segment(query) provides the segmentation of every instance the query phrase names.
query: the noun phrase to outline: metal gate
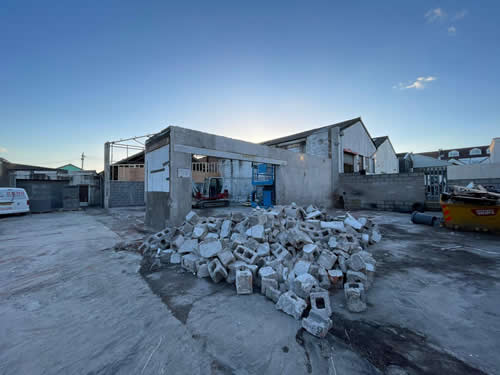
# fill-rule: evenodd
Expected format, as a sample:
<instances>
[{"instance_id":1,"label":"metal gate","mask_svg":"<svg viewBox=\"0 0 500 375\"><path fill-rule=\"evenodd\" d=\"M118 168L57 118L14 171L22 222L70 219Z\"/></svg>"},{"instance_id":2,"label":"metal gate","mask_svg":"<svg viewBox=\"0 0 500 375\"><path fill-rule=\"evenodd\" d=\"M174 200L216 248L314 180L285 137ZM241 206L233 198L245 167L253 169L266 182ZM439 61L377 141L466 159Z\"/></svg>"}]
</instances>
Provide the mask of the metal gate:
<instances>
[{"instance_id":1,"label":"metal gate","mask_svg":"<svg viewBox=\"0 0 500 375\"><path fill-rule=\"evenodd\" d=\"M423 168L419 170L424 173L425 178L426 198L427 201L439 201L442 192L446 191L447 187L447 167L445 166L443 167L433 167Z\"/></svg>"}]
</instances>

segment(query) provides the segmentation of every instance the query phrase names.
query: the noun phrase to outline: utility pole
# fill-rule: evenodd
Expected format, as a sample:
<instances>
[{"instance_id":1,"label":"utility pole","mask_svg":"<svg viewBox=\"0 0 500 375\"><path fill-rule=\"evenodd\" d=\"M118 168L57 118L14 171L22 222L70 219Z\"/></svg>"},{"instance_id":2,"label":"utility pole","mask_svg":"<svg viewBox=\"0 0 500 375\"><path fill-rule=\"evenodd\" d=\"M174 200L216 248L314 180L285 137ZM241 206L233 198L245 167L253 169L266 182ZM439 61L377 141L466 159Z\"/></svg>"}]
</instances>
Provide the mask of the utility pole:
<instances>
[{"instance_id":1,"label":"utility pole","mask_svg":"<svg viewBox=\"0 0 500 375\"><path fill-rule=\"evenodd\" d=\"M84 160L85 156L83 151L82 153L81 158L81 168L83 171L84 167Z\"/></svg>"}]
</instances>

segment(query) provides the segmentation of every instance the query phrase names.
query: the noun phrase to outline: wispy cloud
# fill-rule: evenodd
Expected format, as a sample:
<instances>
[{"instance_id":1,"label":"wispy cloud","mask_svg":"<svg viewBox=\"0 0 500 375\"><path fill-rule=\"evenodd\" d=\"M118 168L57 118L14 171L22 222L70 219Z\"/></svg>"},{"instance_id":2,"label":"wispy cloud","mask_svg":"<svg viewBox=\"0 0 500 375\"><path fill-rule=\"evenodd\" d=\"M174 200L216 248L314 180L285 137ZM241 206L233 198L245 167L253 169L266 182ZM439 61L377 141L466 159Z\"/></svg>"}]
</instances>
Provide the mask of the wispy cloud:
<instances>
[{"instance_id":1,"label":"wispy cloud","mask_svg":"<svg viewBox=\"0 0 500 375\"><path fill-rule=\"evenodd\" d=\"M452 26L448 27L448 34L451 36L455 36L456 34L456 30L455 26Z\"/></svg>"},{"instance_id":2,"label":"wispy cloud","mask_svg":"<svg viewBox=\"0 0 500 375\"><path fill-rule=\"evenodd\" d=\"M439 21L445 19L447 15L444 10L443 10L440 8L434 8L436 9L432 9L427 12L424 17L428 20L426 21L430 23L437 21Z\"/></svg>"},{"instance_id":3,"label":"wispy cloud","mask_svg":"<svg viewBox=\"0 0 500 375\"><path fill-rule=\"evenodd\" d=\"M398 88L402 90L409 89L415 89L419 90L423 89L431 82L437 80L437 77L433 76L427 76L425 77L418 77L415 81L411 82L403 83L401 82L397 85L393 86L393 88Z\"/></svg>"},{"instance_id":4,"label":"wispy cloud","mask_svg":"<svg viewBox=\"0 0 500 375\"><path fill-rule=\"evenodd\" d=\"M9 151L4 147L0 146L0 153L6 153Z\"/></svg>"},{"instance_id":5,"label":"wispy cloud","mask_svg":"<svg viewBox=\"0 0 500 375\"><path fill-rule=\"evenodd\" d=\"M453 18L454 21L458 21L464 18L468 13L468 11L464 9L456 13L455 14Z\"/></svg>"}]
</instances>

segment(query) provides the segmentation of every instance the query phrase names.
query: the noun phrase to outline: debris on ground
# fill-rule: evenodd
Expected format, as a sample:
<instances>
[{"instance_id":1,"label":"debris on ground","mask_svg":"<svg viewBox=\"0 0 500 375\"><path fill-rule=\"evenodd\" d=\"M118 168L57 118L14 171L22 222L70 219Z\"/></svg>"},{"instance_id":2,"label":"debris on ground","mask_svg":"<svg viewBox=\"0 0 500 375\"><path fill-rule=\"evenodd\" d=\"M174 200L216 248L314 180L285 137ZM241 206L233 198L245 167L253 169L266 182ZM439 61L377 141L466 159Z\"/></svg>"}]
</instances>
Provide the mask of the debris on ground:
<instances>
[{"instance_id":1,"label":"debris on ground","mask_svg":"<svg viewBox=\"0 0 500 375\"><path fill-rule=\"evenodd\" d=\"M374 223L366 218L356 218L350 214L334 217L311 205L305 209L293 204L287 206L276 206L267 210L256 208L247 216L236 212L221 218L201 217L190 211L182 225L176 228L167 228L147 238L139 248L153 269L159 269L168 264L180 264L183 269L200 278L211 278L214 283L225 282L235 285L237 295L252 294L255 286L265 296L276 304L276 308L298 320L302 319L302 327L314 336L325 337L332 325L329 291L344 288L347 309L352 312L363 312L366 308L366 292L373 282L376 262L368 250L369 245L381 241L381 235Z\"/></svg>"}]
</instances>

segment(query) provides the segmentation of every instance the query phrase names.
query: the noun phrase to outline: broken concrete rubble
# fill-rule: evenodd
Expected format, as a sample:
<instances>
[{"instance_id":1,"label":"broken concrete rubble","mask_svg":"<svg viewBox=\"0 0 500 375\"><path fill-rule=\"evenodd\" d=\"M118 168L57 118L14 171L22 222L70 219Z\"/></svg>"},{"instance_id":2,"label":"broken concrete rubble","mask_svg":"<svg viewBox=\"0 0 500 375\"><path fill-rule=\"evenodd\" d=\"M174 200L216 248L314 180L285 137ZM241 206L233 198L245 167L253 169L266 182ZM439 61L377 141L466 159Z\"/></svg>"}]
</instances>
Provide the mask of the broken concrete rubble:
<instances>
[{"instance_id":1,"label":"broken concrete rubble","mask_svg":"<svg viewBox=\"0 0 500 375\"><path fill-rule=\"evenodd\" d=\"M145 258L150 258L153 269L159 269L166 264L181 264L182 268L202 278L209 278L216 283L223 281L235 285L237 294L251 294L254 286L259 287L262 295L276 303L276 308L300 320L305 312L310 311L302 320L302 327L310 333L318 337L324 337L332 325L329 293L344 288L347 310L359 312L366 309L366 290L373 284L376 262L369 250L370 245L381 241L381 235L376 225L368 218L356 218L350 214L334 217L312 205L305 210L294 204L285 207L277 206L267 210L255 209L247 216L237 211L223 217L201 217L192 211L186 216L185 222L177 228L168 228L147 238L140 248Z\"/></svg>"}]
</instances>

